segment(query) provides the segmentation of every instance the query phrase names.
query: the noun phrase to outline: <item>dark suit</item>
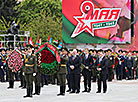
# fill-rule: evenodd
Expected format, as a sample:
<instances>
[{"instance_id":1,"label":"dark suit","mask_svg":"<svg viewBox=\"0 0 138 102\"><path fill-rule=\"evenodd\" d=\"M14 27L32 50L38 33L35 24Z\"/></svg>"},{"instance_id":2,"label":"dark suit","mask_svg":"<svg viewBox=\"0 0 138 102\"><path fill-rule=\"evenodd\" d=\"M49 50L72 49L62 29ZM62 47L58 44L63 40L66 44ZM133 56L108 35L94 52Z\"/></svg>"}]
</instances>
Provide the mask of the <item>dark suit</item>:
<instances>
[{"instance_id":1,"label":"dark suit","mask_svg":"<svg viewBox=\"0 0 138 102\"><path fill-rule=\"evenodd\" d=\"M121 55L121 56L118 57L121 59L118 60L118 64L116 68L116 70L117 76L116 74L117 80L122 80L123 76L123 69L126 63L125 57Z\"/></svg>"},{"instance_id":2,"label":"dark suit","mask_svg":"<svg viewBox=\"0 0 138 102\"><path fill-rule=\"evenodd\" d=\"M131 56L129 60L129 57L127 57L126 62L126 66L128 70L128 76L127 74L128 79L130 79L134 78L134 70L131 68L134 67L134 60Z\"/></svg>"},{"instance_id":3,"label":"dark suit","mask_svg":"<svg viewBox=\"0 0 138 102\"><path fill-rule=\"evenodd\" d=\"M91 90L91 68L94 63L93 61L93 57L90 55L88 55L88 58L85 54L82 59L82 65L83 63L85 67L88 67L88 69L84 68L82 72L82 74L84 77L84 85L85 91ZM89 90L87 90L87 86L88 84L88 89ZM86 59L86 57L87 57L87 58Z\"/></svg>"},{"instance_id":4,"label":"dark suit","mask_svg":"<svg viewBox=\"0 0 138 102\"><path fill-rule=\"evenodd\" d=\"M112 56L108 56L108 80L111 81L112 81L113 77L113 66L115 65L115 61L114 56L110 55Z\"/></svg>"},{"instance_id":5,"label":"dark suit","mask_svg":"<svg viewBox=\"0 0 138 102\"><path fill-rule=\"evenodd\" d=\"M95 65L96 65L96 68L98 68L98 64L101 64L100 67L102 70L100 72L100 77L98 77L98 84L97 82L98 86L98 92L101 92L101 83L103 80L103 92L106 92L107 90L107 81L106 83L107 78L108 70L107 72L108 68L108 59L104 56L101 61L100 60L99 62L100 58L97 58Z\"/></svg>"},{"instance_id":6,"label":"dark suit","mask_svg":"<svg viewBox=\"0 0 138 102\"><path fill-rule=\"evenodd\" d=\"M78 91L80 91L80 74L81 68L80 70L81 62L81 58L77 55L74 60L73 56L72 55L69 59L69 63L68 61L69 66L73 65L74 67L73 71L71 68L70 73L70 77L71 87L73 91L73 92Z\"/></svg>"}]
</instances>

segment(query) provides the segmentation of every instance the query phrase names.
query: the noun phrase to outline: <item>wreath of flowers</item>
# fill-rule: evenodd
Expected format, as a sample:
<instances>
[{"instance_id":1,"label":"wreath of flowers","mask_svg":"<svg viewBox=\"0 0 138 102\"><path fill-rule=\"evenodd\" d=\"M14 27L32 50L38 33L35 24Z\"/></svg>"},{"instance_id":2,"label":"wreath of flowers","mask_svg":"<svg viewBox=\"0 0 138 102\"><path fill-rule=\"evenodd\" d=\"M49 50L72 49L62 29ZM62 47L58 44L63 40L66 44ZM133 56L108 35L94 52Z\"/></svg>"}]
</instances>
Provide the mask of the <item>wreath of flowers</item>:
<instances>
[{"instance_id":1,"label":"wreath of flowers","mask_svg":"<svg viewBox=\"0 0 138 102\"><path fill-rule=\"evenodd\" d=\"M44 45L40 46L40 48L34 53L39 55L38 59L38 63L40 68L41 73L51 75L56 73L58 69L58 63L61 63L59 62L58 62L56 56L57 58L57 53L59 53L58 49L54 46L52 44L46 43ZM49 49L51 48L54 48L54 50ZM49 44L49 46L46 45Z\"/></svg>"},{"instance_id":2,"label":"wreath of flowers","mask_svg":"<svg viewBox=\"0 0 138 102\"><path fill-rule=\"evenodd\" d=\"M13 72L18 72L21 68L23 64L21 52L18 50L14 50L9 57L7 63L8 61L8 66L12 71Z\"/></svg>"}]
</instances>

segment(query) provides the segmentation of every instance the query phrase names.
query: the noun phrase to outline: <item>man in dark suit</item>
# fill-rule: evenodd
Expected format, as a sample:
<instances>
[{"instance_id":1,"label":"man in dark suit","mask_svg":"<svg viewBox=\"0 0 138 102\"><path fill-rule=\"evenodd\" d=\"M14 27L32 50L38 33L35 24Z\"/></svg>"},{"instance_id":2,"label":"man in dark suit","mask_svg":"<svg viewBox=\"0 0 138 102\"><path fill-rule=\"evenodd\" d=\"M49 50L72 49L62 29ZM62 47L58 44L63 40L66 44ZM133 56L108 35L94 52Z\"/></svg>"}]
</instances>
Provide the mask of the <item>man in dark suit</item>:
<instances>
[{"instance_id":1,"label":"man in dark suit","mask_svg":"<svg viewBox=\"0 0 138 102\"><path fill-rule=\"evenodd\" d=\"M77 51L75 48L72 53L72 55L69 59L68 65L70 66L70 79L72 91L69 93L79 93L80 91L80 74L81 68L80 70L81 63L81 59L79 55L77 55Z\"/></svg>"},{"instance_id":2,"label":"man in dark suit","mask_svg":"<svg viewBox=\"0 0 138 102\"><path fill-rule=\"evenodd\" d=\"M97 59L95 64L97 69L97 74L98 80L97 85L98 83L98 91L95 93L101 93L101 83L103 80L103 93L106 93L107 89L107 80L106 82L107 78L108 70L107 72L108 68L108 60L105 56L103 52L103 50L99 50L98 53L99 57Z\"/></svg>"},{"instance_id":3,"label":"man in dark suit","mask_svg":"<svg viewBox=\"0 0 138 102\"><path fill-rule=\"evenodd\" d=\"M88 47L87 49L86 47L84 54L85 52L85 54L82 59L82 64L85 66L83 70L82 69L82 74L84 78L84 91L82 92L90 92L91 90L91 76L92 72L91 74L91 68L94 63L93 62L93 58L89 53Z\"/></svg>"},{"instance_id":4,"label":"man in dark suit","mask_svg":"<svg viewBox=\"0 0 138 102\"><path fill-rule=\"evenodd\" d=\"M112 81L113 77L113 71L115 63L115 60L113 54L112 56L112 51L113 50L109 49L107 50L108 54L108 57L107 55L108 61L108 81Z\"/></svg>"},{"instance_id":5,"label":"man in dark suit","mask_svg":"<svg viewBox=\"0 0 138 102\"><path fill-rule=\"evenodd\" d=\"M128 70L128 75L127 76L129 80L135 78L133 77L134 71L134 59L130 56L132 56L131 52L128 52L128 56L126 60L126 67L125 68L127 73Z\"/></svg>"}]
</instances>

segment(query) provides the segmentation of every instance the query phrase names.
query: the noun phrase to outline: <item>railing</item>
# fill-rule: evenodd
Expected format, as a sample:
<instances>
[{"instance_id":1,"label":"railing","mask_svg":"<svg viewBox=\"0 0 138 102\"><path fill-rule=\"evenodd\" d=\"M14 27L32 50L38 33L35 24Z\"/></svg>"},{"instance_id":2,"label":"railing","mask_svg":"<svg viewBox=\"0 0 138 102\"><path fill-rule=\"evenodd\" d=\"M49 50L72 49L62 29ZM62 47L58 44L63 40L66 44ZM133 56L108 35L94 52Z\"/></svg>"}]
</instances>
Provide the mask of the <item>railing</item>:
<instances>
[{"instance_id":1,"label":"railing","mask_svg":"<svg viewBox=\"0 0 138 102\"><path fill-rule=\"evenodd\" d=\"M28 38L30 37L30 32L26 31L25 31L23 35L17 34L0 34L0 38L2 38L4 39L0 41L0 44L2 41L2 44L3 42L5 47L6 43L13 42L14 44L14 50L16 47L16 42L23 43L27 42L26 43L28 42ZM19 41L16 40L16 37L20 37L20 40L21 40L21 37L25 37L26 39L26 41ZM6 41L6 37L8 37L9 36L13 36L14 38L14 40L10 40Z\"/></svg>"}]
</instances>

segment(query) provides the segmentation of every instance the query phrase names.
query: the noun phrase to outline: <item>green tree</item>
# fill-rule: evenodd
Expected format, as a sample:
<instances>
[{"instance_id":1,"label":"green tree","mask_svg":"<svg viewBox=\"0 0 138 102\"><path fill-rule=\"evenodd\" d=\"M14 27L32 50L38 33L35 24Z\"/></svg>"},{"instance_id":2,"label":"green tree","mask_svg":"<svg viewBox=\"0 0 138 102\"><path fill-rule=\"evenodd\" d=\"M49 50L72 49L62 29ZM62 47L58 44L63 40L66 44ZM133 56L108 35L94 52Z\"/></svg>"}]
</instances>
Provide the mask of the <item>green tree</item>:
<instances>
[{"instance_id":1,"label":"green tree","mask_svg":"<svg viewBox=\"0 0 138 102\"><path fill-rule=\"evenodd\" d=\"M7 22L13 20L12 18L15 18L17 15L16 9L14 7L18 5L18 4L17 0L0 0L0 19L4 20L1 18L4 17L5 18Z\"/></svg>"},{"instance_id":2,"label":"green tree","mask_svg":"<svg viewBox=\"0 0 138 102\"><path fill-rule=\"evenodd\" d=\"M15 9L17 9L19 14L18 17L22 23L27 23L31 22L34 18L36 18L40 16L40 12L43 11L47 12L45 14L46 17L49 16L53 17L53 20L58 21L58 19L62 17L61 1L59 0L24 0L21 4L16 7Z\"/></svg>"},{"instance_id":3,"label":"green tree","mask_svg":"<svg viewBox=\"0 0 138 102\"><path fill-rule=\"evenodd\" d=\"M40 15L32 20L30 23L26 24L26 26L21 26L21 30L30 31L31 36L32 36L35 42L38 35L41 39L42 37L42 41L45 42L47 41L49 34L53 39L54 40L60 40L61 42L62 36L62 23L61 21L60 23L61 19L57 19L57 21L55 21L54 22L53 17L47 16L46 18L45 14L46 16L46 12L45 11L41 11Z\"/></svg>"}]
</instances>

